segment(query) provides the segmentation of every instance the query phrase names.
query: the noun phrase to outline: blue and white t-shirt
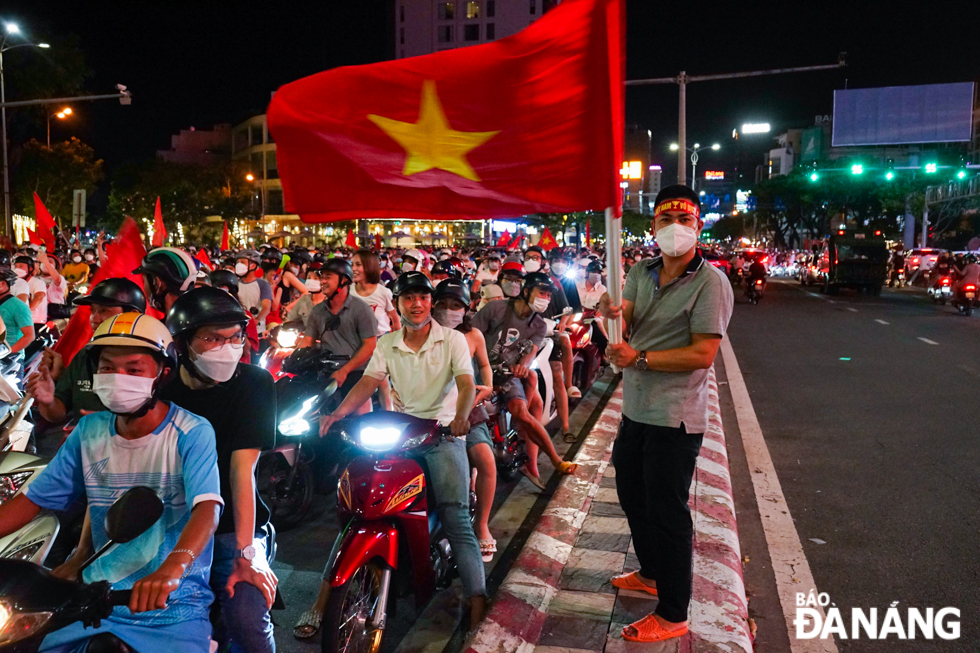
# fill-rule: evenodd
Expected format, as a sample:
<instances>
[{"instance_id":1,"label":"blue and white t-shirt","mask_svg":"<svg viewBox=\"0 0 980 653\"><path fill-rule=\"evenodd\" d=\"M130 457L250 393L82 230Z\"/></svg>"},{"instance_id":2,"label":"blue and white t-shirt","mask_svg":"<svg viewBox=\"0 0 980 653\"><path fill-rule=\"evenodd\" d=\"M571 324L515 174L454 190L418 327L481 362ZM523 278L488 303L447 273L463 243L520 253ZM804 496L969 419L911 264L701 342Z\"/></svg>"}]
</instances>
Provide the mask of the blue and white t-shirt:
<instances>
[{"instance_id":1,"label":"blue and white t-shirt","mask_svg":"<svg viewBox=\"0 0 980 653\"><path fill-rule=\"evenodd\" d=\"M113 502L132 486L146 486L157 492L164 504L164 513L153 527L132 542L115 546L84 571L85 582L108 580L116 590L130 589L136 581L156 571L175 547L194 505L202 501L214 500L221 503L214 430L208 421L171 403L167 416L153 433L135 440L128 440L116 434L114 413L101 412L83 416L56 456L26 491L27 497L39 507L56 510L64 509L84 492L87 496L91 517L93 545L98 551L108 540L104 527L106 513ZM196 619L207 619L213 596L208 583L212 554L211 541L193 563L175 591L171 592L166 609L133 614L125 607L116 607L110 620L126 623L158 626Z\"/></svg>"}]
</instances>

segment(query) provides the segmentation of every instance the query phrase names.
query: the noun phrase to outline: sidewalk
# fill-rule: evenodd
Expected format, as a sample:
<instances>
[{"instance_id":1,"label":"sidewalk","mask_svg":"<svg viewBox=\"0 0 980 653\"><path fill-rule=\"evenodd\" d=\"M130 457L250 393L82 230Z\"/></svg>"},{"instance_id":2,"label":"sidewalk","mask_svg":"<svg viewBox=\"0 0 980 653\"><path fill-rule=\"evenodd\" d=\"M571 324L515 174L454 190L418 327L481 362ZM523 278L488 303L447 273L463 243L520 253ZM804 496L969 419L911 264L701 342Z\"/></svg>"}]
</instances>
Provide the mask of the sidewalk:
<instances>
[{"instance_id":1,"label":"sidewalk","mask_svg":"<svg viewBox=\"0 0 980 653\"><path fill-rule=\"evenodd\" d=\"M657 600L642 593L615 590L609 583L610 577L638 568L627 523L618 501L615 485L615 470L609 462L622 408L622 388L617 389L575 458L582 472L563 480L543 516L497 594L490 615L468 644L467 653L563 653L656 651L694 653L719 651L747 653L752 650L747 621L747 609L723 429L718 404L717 383L711 370L710 425L703 444L692 489L691 506L695 525L694 590L688 636L657 644L634 644L621 639L621 628L653 611Z\"/></svg>"}]
</instances>

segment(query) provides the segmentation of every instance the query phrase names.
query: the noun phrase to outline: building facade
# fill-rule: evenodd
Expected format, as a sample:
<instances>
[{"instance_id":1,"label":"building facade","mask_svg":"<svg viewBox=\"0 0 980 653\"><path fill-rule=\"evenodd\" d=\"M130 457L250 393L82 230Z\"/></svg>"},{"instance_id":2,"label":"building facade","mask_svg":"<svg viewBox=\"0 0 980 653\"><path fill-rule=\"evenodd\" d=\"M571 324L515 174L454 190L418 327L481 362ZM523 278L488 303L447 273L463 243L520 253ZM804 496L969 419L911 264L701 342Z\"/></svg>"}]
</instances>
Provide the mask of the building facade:
<instances>
[{"instance_id":1,"label":"building facade","mask_svg":"<svg viewBox=\"0 0 980 653\"><path fill-rule=\"evenodd\" d=\"M276 146L268 130L265 113L252 117L234 127L231 136L231 158L235 161L247 162L249 171L254 178L252 182L255 187L255 198L261 208L261 216L284 216L283 195L276 159ZM297 220L299 216L288 216Z\"/></svg>"},{"instance_id":2,"label":"building facade","mask_svg":"<svg viewBox=\"0 0 980 653\"><path fill-rule=\"evenodd\" d=\"M167 150L159 150L156 154L157 158L172 163L198 165L211 165L228 160L231 152L231 124L220 124L214 126L212 130L197 130L193 126L171 137L171 148Z\"/></svg>"},{"instance_id":3,"label":"building facade","mask_svg":"<svg viewBox=\"0 0 980 653\"><path fill-rule=\"evenodd\" d=\"M554 5L558 4L559 0L395 0L395 48L396 58L405 58L482 43L486 43L515 34L527 27Z\"/></svg>"}]
</instances>

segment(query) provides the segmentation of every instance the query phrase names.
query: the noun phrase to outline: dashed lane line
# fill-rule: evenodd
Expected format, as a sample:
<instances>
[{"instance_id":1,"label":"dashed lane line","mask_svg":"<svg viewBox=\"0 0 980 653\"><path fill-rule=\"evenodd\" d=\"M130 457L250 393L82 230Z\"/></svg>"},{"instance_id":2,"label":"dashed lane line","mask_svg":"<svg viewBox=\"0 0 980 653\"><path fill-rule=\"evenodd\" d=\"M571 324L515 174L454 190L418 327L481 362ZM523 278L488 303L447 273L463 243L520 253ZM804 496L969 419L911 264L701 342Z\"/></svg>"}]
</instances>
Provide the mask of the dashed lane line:
<instances>
[{"instance_id":1,"label":"dashed lane line","mask_svg":"<svg viewBox=\"0 0 980 653\"><path fill-rule=\"evenodd\" d=\"M918 340L930 345L938 345L939 343L924 337L918 337Z\"/></svg>"},{"instance_id":2,"label":"dashed lane line","mask_svg":"<svg viewBox=\"0 0 980 653\"><path fill-rule=\"evenodd\" d=\"M848 307L847 310L855 313L859 312L858 309Z\"/></svg>"},{"instance_id":3,"label":"dashed lane line","mask_svg":"<svg viewBox=\"0 0 980 653\"><path fill-rule=\"evenodd\" d=\"M883 325L889 325L890 323L886 321L879 319L875 319L875 323L876 322Z\"/></svg>"}]
</instances>

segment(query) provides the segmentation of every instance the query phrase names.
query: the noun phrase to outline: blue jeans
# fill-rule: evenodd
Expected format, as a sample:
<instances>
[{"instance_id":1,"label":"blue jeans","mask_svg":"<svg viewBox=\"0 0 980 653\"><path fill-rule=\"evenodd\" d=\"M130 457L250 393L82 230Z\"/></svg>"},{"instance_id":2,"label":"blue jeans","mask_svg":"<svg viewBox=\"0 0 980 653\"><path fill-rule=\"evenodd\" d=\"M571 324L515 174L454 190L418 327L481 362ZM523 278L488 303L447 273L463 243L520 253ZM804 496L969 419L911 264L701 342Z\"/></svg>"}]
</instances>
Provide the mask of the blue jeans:
<instances>
[{"instance_id":1,"label":"blue jeans","mask_svg":"<svg viewBox=\"0 0 980 653\"><path fill-rule=\"evenodd\" d=\"M220 607L220 619L214 630L213 639L219 644L219 651L229 650L233 653L274 653L276 648L273 633L273 627L266 601L261 591L252 585L242 582L236 583L234 596L229 598L225 586L233 568L237 550L235 533L227 533L214 536L214 551L211 569L210 584ZM255 567L268 568L265 537L257 536L252 542L257 554L252 562Z\"/></svg>"},{"instance_id":2,"label":"blue jeans","mask_svg":"<svg viewBox=\"0 0 980 653\"><path fill-rule=\"evenodd\" d=\"M466 598L486 595L484 566L478 543L469 518L469 484L470 470L464 441L455 438L452 442L443 442L425 454L424 458L437 501L436 509L447 539L452 548Z\"/></svg>"}]
</instances>

